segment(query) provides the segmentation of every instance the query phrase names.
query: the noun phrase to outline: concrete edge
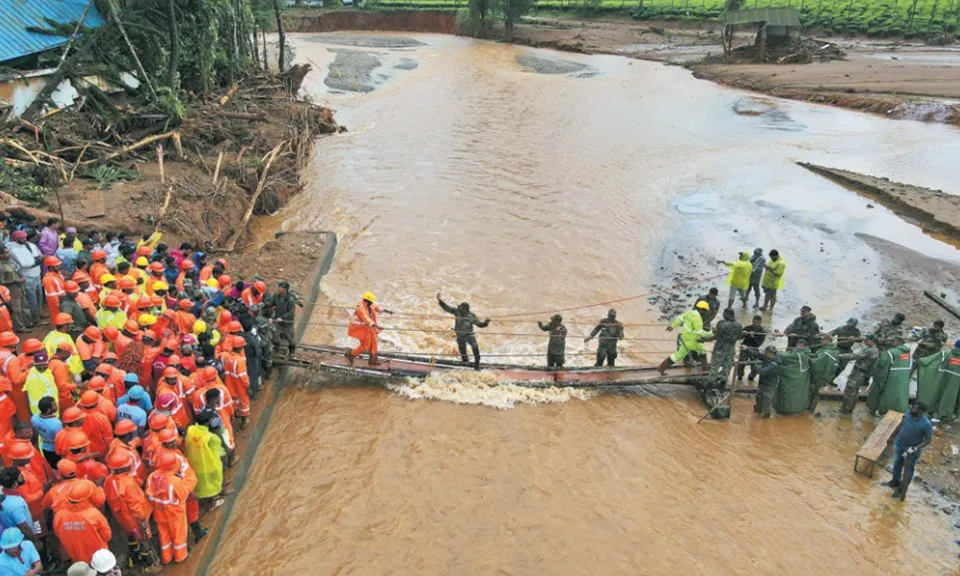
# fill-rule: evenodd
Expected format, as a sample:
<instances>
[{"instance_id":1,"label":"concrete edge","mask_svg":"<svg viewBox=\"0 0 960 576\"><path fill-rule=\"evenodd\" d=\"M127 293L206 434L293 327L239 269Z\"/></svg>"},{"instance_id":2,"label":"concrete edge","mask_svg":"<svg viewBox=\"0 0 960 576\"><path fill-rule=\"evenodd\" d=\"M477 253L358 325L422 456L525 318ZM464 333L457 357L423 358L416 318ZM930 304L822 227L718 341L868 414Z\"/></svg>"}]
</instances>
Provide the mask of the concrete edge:
<instances>
[{"instance_id":1,"label":"concrete edge","mask_svg":"<svg viewBox=\"0 0 960 576\"><path fill-rule=\"evenodd\" d=\"M262 415L258 420L251 435L247 452L238 464L233 479L234 493L228 497L223 506L223 521L216 533L209 536L214 539L208 555L200 561L196 574L207 575L226 528L229 524L234 506L242 491L253 463L256 459L260 444L272 419L273 409L286 382L291 368L285 367L280 369L267 404ZM298 343L305 333L317 299L320 292L320 282L332 265L337 246L336 233L329 231L316 232L325 236L326 247L314 274L309 292L304 296L307 303L303 309L295 330L295 339Z\"/></svg>"}]
</instances>

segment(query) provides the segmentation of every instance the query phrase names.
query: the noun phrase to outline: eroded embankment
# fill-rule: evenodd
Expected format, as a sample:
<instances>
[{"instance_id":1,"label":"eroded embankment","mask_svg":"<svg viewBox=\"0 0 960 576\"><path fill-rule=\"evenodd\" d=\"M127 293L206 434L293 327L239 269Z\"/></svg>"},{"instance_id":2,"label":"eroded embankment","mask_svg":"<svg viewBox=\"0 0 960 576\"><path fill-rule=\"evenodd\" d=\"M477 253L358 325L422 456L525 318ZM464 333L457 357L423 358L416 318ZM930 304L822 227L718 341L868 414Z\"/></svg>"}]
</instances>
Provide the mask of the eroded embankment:
<instances>
[{"instance_id":1,"label":"eroded embankment","mask_svg":"<svg viewBox=\"0 0 960 576\"><path fill-rule=\"evenodd\" d=\"M799 165L881 204L900 216L916 224L927 233L956 245L960 245L960 197L937 190L891 181L886 178L880 178L847 171L798 161Z\"/></svg>"},{"instance_id":2,"label":"eroded embankment","mask_svg":"<svg viewBox=\"0 0 960 576\"><path fill-rule=\"evenodd\" d=\"M283 21L286 31L312 33L348 30L373 31L378 30L455 34L457 29L455 12L445 11L353 11L345 10L312 15L311 14L295 13L284 15Z\"/></svg>"}]
</instances>

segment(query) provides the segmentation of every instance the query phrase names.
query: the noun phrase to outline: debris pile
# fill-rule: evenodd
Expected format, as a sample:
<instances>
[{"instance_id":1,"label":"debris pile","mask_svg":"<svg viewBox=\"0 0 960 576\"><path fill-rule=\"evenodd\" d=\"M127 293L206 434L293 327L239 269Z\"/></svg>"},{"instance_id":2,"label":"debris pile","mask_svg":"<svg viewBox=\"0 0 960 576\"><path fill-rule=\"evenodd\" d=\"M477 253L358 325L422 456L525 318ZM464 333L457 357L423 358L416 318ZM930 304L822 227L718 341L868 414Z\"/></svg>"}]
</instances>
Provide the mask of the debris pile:
<instances>
[{"instance_id":1,"label":"debris pile","mask_svg":"<svg viewBox=\"0 0 960 576\"><path fill-rule=\"evenodd\" d=\"M801 64L845 59L845 52L835 44L825 41L807 37L800 37L788 42L780 43L768 42L761 57L759 42L734 48L726 59L722 54L717 55L711 54L704 58L704 63L718 63L737 64L756 63Z\"/></svg>"}]
</instances>

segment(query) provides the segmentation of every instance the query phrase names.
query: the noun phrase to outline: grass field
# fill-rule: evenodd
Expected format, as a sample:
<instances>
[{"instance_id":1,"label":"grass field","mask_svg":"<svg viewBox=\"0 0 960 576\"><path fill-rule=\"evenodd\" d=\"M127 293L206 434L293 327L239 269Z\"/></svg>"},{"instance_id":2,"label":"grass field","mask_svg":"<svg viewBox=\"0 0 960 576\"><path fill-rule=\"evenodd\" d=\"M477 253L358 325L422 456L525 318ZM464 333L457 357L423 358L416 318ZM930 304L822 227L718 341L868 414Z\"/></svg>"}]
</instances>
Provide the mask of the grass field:
<instances>
[{"instance_id":1,"label":"grass field","mask_svg":"<svg viewBox=\"0 0 960 576\"><path fill-rule=\"evenodd\" d=\"M857 34L878 37L894 36L927 37L941 34L958 35L960 31L960 0L747 0L745 8L782 6L786 5L798 8L801 20L805 27L815 27L827 33L844 34ZM719 18L723 10L724 0L607 0L536 0L537 11L563 12L602 15L623 14L639 20L659 19L676 20L711 20ZM367 0L366 7L455 10L466 7L466 0Z\"/></svg>"}]
</instances>

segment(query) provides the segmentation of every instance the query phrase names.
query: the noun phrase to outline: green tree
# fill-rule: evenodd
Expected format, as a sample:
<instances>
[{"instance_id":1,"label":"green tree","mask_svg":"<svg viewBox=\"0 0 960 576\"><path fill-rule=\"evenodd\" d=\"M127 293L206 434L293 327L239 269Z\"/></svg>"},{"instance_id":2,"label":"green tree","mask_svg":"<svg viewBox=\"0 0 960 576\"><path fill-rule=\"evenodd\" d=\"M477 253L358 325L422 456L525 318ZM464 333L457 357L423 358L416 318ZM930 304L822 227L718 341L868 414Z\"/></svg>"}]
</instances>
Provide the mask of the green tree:
<instances>
[{"instance_id":1,"label":"green tree","mask_svg":"<svg viewBox=\"0 0 960 576\"><path fill-rule=\"evenodd\" d=\"M503 19L505 40L512 41L514 36L514 23L532 9L535 4L535 0L499 0L499 6Z\"/></svg>"}]
</instances>

